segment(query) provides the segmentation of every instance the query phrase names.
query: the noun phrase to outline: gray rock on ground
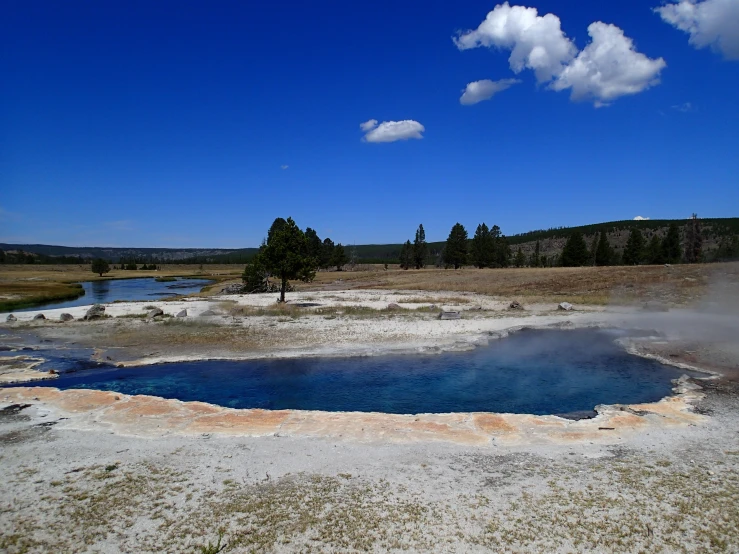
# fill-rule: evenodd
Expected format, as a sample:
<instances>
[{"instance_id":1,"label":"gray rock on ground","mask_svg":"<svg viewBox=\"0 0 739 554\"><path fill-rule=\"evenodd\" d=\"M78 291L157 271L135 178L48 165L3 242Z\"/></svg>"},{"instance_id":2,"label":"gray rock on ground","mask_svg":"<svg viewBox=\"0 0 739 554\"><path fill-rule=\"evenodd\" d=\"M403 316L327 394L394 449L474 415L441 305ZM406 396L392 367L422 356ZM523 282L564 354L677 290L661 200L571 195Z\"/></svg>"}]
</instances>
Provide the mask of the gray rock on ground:
<instances>
[{"instance_id":1,"label":"gray rock on ground","mask_svg":"<svg viewBox=\"0 0 739 554\"><path fill-rule=\"evenodd\" d=\"M517 301L510 302L509 309L514 310L523 310L523 306Z\"/></svg>"},{"instance_id":2,"label":"gray rock on ground","mask_svg":"<svg viewBox=\"0 0 739 554\"><path fill-rule=\"evenodd\" d=\"M103 318L105 315L105 306L100 304L94 304L91 308L90 307L83 318L85 320L91 320Z\"/></svg>"},{"instance_id":3,"label":"gray rock on ground","mask_svg":"<svg viewBox=\"0 0 739 554\"><path fill-rule=\"evenodd\" d=\"M16 315L15 317L14 314L9 314L6 319L6 322L13 322L17 321Z\"/></svg>"},{"instance_id":4,"label":"gray rock on ground","mask_svg":"<svg viewBox=\"0 0 739 554\"><path fill-rule=\"evenodd\" d=\"M219 294L244 294L247 292L247 288L245 284L234 283L227 286L222 289Z\"/></svg>"},{"instance_id":5,"label":"gray rock on ground","mask_svg":"<svg viewBox=\"0 0 739 554\"><path fill-rule=\"evenodd\" d=\"M460 312L454 311L442 311L439 315L439 319L442 320L456 320L461 319L461 315Z\"/></svg>"},{"instance_id":6,"label":"gray rock on ground","mask_svg":"<svg viewBox=\"0 0 739 554\"><path fill-rule=\"evenodd\" d=\"M163 310L159 308L153 308L147 312L147 318L149 319L153 319L154 317L163 316L164 314Z\"/></svg>"},{"instance_id":7,"label":"gray rock on ground","mask_svg":"<svg viewBox=\"0 0 739 554\"><path fill-rule=\"evenodd\" d=\"M202 316L215 316L217 315L214 311L210 310L206 310L199 315Z\"/></svg>"},{"instance_id":8,"label":"gray rock on ground","mask_svg":"<svg viewBox=\"0 0 739 554\"><path fill-rule=\"evenodd\" d=\"M33 320L45 320L46 318L44 314L40 313L38 314L36 314L33 318Z\"/></svg>"},{"instance_id":9,"label":"gray rock on ground","mask_svg":"<svg viewBox=\"0 0 739 554\"><path fill-rule=\"evenodd\" d=\"M60 316L60 321L64 322L73 320L74 318L71 314L67 313L62 313Z\"/></svg>"},{"instance_id":10,"label":"gray rock on ground","mask_svg":"<svg viewBox=\"0 0 739 554\"><path fill-rule=\"evenodd\" d=\"M174 316L178 318L187 317L188 314L186 309L183 309Z\"/></svg>"},{"instance_id":11,"label":"gray rock on ground","mask_svg":"<svg viewBox=\"0 0 739 554\"><path fill-rule=\"evenodd\" d=\"M388 303L387 309L392 310L398 309L402 308L396 303L390 303L389 305Z\"/></svg>"},{"instance_id":12,"label":"gray rock on ground","mask_svg":"<svg viewBox=\"0 0 739 554\"><path fill-rule=\"evenodd\" d=\"M567 302L563 302L558 305L558 309L561 310L568 311L572 311L573 309L573 305Z\"/></svg>"}]
</instances>

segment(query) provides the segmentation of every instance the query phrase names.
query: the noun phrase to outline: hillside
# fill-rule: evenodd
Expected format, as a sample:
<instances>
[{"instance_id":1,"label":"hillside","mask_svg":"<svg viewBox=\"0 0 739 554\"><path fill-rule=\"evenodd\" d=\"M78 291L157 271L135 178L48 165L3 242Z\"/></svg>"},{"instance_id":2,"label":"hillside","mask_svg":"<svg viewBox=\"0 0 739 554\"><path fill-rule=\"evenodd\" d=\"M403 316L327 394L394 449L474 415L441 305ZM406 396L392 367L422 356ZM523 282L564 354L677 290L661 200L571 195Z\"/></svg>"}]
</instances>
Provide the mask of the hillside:
<instances>
[{"instance_id":1,"label":"hillside","mask_svg":"<svg viewBox=\"0 0 739 554\"><path fill-rule=\"evenodd\" d=\"M76 247L30 244L12 244L0 243L0 250L7 252L24 252L34 254L47 263L56 259L61 262L71 258L80 258L87 260L97 257L104 258L112 262L133 259L141 263L155 261L166 263L245 263L257 252L258 248L228 249L197 249ZM536 241L540 242L540 254L550 259L560 254L568 236L575 231L582 232L589 247L596 235L605 229L610 244L618 254L622 251L631 229L639 228L648 242L654 234L663 239L671 222L679 223L682 238L685 233L686 220L628 220L600 223L574 227L564 227L533 231L506 237L514 252L520 247L527 258L533 253ZM722 240L728 241L739 235L739 218L707 218L700 220L703 232L703 249L707 259L711 259ZM347 255L362 263L397 263L402 243L389 244L345 245ZM431 261L435 260L444 248L444 242L430 242L429 249ZM468 230L470 237L474 234L475 228L471 226Z\"/></svg>"}]
</instances>

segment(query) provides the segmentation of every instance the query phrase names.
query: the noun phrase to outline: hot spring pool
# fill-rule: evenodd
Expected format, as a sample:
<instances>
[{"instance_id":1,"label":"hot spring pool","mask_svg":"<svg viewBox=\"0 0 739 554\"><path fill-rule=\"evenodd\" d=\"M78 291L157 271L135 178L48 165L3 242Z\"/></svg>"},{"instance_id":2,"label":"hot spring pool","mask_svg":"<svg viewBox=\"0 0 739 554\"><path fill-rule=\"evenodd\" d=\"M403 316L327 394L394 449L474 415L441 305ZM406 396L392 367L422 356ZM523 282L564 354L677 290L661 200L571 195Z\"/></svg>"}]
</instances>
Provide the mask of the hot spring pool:
<instances>
[{"instance_id":1,"label":"hot spring pool","mask_svg":"<svg viewBox=\"0 0 739 554\"><path fill-rule=\"evenodd\" d=\"M234 408L294 409L309 410L377 412L404 414L459 412L496 412L544 414L590 413L597 404L638 403L655 401L670 394L673 380L685 372L656 362L628 354L614 342L618 331L588 330L525 330L471 351L428 355L402 355L353 358L313 358L243 361L204 361L153 365L133 368L101 368L76 371L69 363L60 378L33 384L64 389L83 388L113 391L129 394L144 394L190 401L202 401Z\"/></svg>"}]
</instances>

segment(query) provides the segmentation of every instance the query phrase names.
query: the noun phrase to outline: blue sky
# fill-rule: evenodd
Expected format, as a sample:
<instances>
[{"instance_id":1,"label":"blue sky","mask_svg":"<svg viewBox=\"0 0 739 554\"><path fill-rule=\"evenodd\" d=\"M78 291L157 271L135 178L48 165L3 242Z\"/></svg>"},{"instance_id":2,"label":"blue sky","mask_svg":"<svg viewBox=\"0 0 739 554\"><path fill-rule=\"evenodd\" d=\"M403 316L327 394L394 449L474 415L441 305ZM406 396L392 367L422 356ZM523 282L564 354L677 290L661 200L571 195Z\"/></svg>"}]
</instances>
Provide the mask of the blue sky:
<instances>
[{"instance_id":1,"label":"blue sky","mask_svg":"<svg viewBox=\"0 0 739 554\"><path fill-rule=\"evenodd\" d=\"M429 240L443 240L457 220L473 231L477 223L499 224L505 234L636 217L666 218L739 216L739 0L623 1L615 2L541 1L505 6L483 1L150 2L77 0L69 2L12 0L5 2L0 23L0 241L76 245L186 247L242 247L258 245L274 217L290 217L343 244L401 242L423 222Z\"/></svg>"}]
</instances>

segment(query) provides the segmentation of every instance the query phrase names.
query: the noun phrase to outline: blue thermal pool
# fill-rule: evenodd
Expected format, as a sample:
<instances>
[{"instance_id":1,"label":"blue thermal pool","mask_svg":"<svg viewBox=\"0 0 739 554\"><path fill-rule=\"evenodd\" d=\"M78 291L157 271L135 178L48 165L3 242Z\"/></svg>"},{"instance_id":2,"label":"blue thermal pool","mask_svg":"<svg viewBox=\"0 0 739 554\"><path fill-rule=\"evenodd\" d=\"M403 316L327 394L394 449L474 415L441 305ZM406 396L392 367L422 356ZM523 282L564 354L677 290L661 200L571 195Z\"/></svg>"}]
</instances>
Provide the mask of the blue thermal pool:
<instances>
[{"instance_id":1,"label":"blue thermal pool","mask_svg":"<svg viewBox=\"0 0 739 554\"><path fill-rule=\"evenodd\" d=\"M655 401L671 394L672 381L684 372L628 353L613 341L621 335L617 330L525 330L471 351L428 355L400 355L353 358L312 358L242 361L204 361L162 364L130 368L97 367L75 370L74 364L67 363L59 378L36 384L64 389L81 388L115 391L127 394L144 394L190 401L196 400L234 408L250 408L377 412L408 414L480 411L541 414L591 413L597 404L636 403ZM47 366L57 365L50 359Z\"/></svg>"}]
</instances>

